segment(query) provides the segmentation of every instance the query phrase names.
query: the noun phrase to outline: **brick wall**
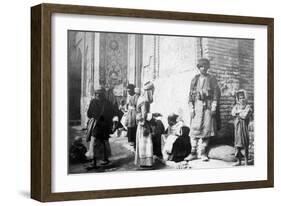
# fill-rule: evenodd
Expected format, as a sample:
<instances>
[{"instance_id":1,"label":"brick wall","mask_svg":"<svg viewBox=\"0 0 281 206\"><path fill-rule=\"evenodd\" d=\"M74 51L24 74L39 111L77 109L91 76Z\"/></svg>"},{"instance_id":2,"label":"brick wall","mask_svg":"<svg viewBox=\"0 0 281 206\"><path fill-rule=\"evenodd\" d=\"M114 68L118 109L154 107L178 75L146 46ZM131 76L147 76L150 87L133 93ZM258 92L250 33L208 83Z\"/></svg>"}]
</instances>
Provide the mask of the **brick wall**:
<instances>
[{"instance_id":1,"label":"brick wall","mask_svg":"<svg viewBox=\"0 0 281 206\"><path fill-rule=\"evenodd\" d=\"M232 118L230 114L232 107L234 103L234 91L238 89L245 89L248 95L249 103L253 105L254 89L254 65L253 50L254 44L253 40L224 39L218 38L203 38L201 42L202 53L201 54L209 59L211 63L211 67L209 73L216 76L220 86L221 90L220 108L220 112L222 127L224 127Z\"/></svg>"},{"instance_id":2,"label":"brick wall","mask_svg":"<svg viewBox=\"0 0 281 206\"><path fill-rule=\"evenodd\" d=\"M239 54L240 74L240 87L246 90L247 91L248 101L252 106L253 108L254 98L254 41L252 40L239 40Z\"/></svg>"}]
</instances>

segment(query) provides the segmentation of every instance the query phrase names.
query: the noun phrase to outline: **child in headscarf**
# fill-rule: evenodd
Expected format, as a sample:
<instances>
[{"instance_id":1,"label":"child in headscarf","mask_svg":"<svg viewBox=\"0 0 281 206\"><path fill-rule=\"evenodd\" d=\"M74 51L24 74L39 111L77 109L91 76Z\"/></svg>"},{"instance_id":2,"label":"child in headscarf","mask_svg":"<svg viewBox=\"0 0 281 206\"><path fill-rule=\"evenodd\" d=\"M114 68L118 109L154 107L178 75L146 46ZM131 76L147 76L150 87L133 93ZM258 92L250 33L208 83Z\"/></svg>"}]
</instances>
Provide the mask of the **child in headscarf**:
<instances>
[{"instance_id":1,"label":"child in headscarf","mask_svg":"<svg viewBox=\"0 0 281 206\"><path fill-rule=\"evenodd\" d=\"M231 113L233 117L235 117L234 121L234 125L235 131L234 130L235 140L235 145L236 151L235 155L237 159L237 162L233 166L237 166L241 165L242 158L243 156L241 152L242 149L246 150L245 151L245 165L248 165L248 159L249 141L249 137L248 126L250 118L252 111L251 107L248 103L247 105L247 100L246 91L244 90L240 90L236 92L236 103L233 108Z\"/></svg>"}]
</instances>

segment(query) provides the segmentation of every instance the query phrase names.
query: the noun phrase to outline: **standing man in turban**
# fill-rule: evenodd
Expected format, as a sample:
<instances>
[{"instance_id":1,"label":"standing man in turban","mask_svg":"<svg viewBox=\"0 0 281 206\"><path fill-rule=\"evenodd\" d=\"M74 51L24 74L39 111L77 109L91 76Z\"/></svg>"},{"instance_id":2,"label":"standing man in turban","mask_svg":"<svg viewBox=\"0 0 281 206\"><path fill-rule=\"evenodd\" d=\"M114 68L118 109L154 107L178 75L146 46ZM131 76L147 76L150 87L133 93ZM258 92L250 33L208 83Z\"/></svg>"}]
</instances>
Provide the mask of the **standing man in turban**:
<instances>
[{"instance_id":1,"label":"standing man in turban","mask_svg":"<svg viewBox=\"0 0 281 206\"><path fill-rule=\"evenodd\" d=\"M220 92L218 84L216 78L208 73L210 67L210 63L208 59L204 58L198 60L197 68L199 69L200 73L193 78L191 82L189 97L189 104L191 121L190 126L190 132L191 144L192 148L191 153L185 160L190 161L198 158L198 152L201 157L202 161L208 161L208 157L206 152L209 141L211 137L216 135L217 125L217 107L220 96ZM198 148L198 143L200 145Z\"/></svg>"}]
</instances>

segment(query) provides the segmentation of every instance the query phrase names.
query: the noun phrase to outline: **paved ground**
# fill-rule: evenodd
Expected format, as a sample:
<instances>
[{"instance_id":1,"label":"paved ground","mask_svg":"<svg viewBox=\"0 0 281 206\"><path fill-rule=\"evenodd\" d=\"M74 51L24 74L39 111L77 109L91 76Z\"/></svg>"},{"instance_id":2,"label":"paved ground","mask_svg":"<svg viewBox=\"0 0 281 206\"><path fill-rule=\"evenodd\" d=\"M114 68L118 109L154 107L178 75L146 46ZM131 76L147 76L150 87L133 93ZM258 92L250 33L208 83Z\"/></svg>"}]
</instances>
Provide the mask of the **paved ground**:
<instances>
[{"instance_id":1,"label":"paved ground","mask_svg":"<svg viewBox=\"0 0 281 206\"><path fill-rule=\"evenodd\" d=\"M110 138L110 144L112 152L112 156L110 158L111 163L105 166L101 166L97 169L87 171L86 166L90 163L77 164L73 164L69 166L69 173L72 174L76 173L99 172L127 171L131 171L144 170L137 167L134 163L134 151L133 147L128 144L127 138L123 136L119 137L114 136ZM164 162L158 159L155 159L155 164L153 168L155 170L162 169L160 170L167 169L191 169L214 168L221 168L232 167L233 162L226 162L221 160L217 160L211 159L207 162L203 162L199 159L200 160L195 160L188 163L184 162L179 163L169 162L164 163ZM70 132L70 145L72 141L75 136L79 136L84 137L85 135L85 131L82 131L80 127L71 127L69 132ZM85 138L83 140L86 146Z\"/></svg>"},{"instance_id":2,"label":"paved ground","mask_svg":"<svg viewBox=\"0 0 281 206\"><path fill-rule=\"evenodd\" d=\"M109 165L103 166L99 165L99 168L94 170L87 171L86 168L89 163L77 164L73 164L69 166L69 173L73 174L76 173L97 172L101 172L124 171L131 171L144 170L139 168L134 164L134 151L133 147L129 145L126 137L117 137L115 136L109 139L112 153L112 156L108 159L111 161ZM85 135L85 131L80 131L82 130L78 127L74 127L70 128L70 146L75 136L79 136L84 137ZM164 164L160 161L156 159L155 162L154 166L152 169L156 170L159 169L169 168L171 167ZM82 139L86 146L87 144L84 138Z\"/></svg>"}]
</instances>

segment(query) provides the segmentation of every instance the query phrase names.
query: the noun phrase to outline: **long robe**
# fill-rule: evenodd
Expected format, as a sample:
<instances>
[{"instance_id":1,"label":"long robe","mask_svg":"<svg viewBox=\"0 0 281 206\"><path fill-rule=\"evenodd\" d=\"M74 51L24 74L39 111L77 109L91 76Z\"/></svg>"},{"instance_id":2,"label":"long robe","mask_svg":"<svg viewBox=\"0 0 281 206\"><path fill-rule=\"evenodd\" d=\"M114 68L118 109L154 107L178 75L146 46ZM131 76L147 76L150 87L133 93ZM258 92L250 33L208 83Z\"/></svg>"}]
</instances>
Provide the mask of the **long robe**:
<instances>
[{"instance_id":1,"label":"long robe","mask_svg":"<svg viewBox=\"0 0 281 206\"><path fill-rule=\"evenodd\" d=\"M108 100L104 100L92 99L89 106L87 113L88 118L90 118L89 127L88 127L90 134L90 139L86 140L91 142L89 147L90 147L87 153L86 152L87 157L99 159L106 159L111 155L111 151L108 139L111 132L112 126L112 119L115 114L115 111L113 106Z\"/></svg>"},{"instance_id":2,"label":"long robe","mask_svg":"<svg viewBox=\"0 0 281 206\"><path fill-rule=\"evenodd\" d=\"M249 133L248 131L249 117L252 111L250 105L247 105L243 106L239 104L237 104L233 107L232 112L232 116L234 116L235 117L234 122L234 126L235 130L234 134L235 138L234 145L236 148L248 148L249 146Z\"/></svg>"},{"instance_id":3,"label":"long robe","mask_svg":"<svg viewBox=\"0 0 281 206\"><path fill-rule=\"evenodd\" d=\"M153 151L153 154L159 157L162 157L161 144L161 137L163 133L164 135L165 129L165 128L161 120L153 118L150 122L151 129L152 133Z\"/></svg>"},{"instance_id":4,"label":"long robe","mask_svg":"<svg viewBox=\"0 0 281 206\"><path fill-rule=\"evenodd\" d=\"M170 157L168 159L172 161L178 162L183 161L185 157L186 157L190 154L191 150L191 147L190 138L191 137L182 135L183 136L179 136L173 144L173 145Z\"/></svg>"},{"instance_id":5,"label":"long robe","mask_svg":"<svg viewBox=\"0 0 281 206\"><path fill-rule=\"evenodd\" d=\"M146 120L147 114L150 110L150 106L149 102L145 101L145 97L141 96L138 101L137 106L137 115L138 123L136 137L136 145L135 160L135 164L139 166L153 166L153 148L152 137L150 128L149 124Z\"/></svg>"},{"instance_id":6,"label":"long robe","mask_svg":"<svg viewBox=\"0 0 281 206\"><path fill-rule=\"evenodd\" d=\"M195 116L191 119L190 130L190 137L195 138L208 138L216 135L217 130L219 121L218 116L219 118L218 111L218 104L220 93L217 81L215 77L208 74L206 76L196 75L191 82L189 98L189 103L192 108L194 108ZM216 110L216 115L212 115L212 110Z\"/></svg>"},{"instance_id":7,"label":"long robe","mask_svg":"<svg viewBox=\"0 0 281 206\"><path fill-rule=\"evenodd\" d=\"M128 101L127 106L128 104L127 119L127 126L126 124L128 131L127 135L128 137L128 141L134 143L135 143L136 139L136 132L137 128L136 117L136 109L137 103L139 96L139 95L134 94L136 95L130 96L129 94L128 99Z\"/></svg>"},{"instance_id":8,"label":"long robe","mask_svg":"<svg viewBox=\"0 0 281 206\"><path fill-rule=\"evenodd\" d=\"M130 96L129 94L127 104L128 108L127 121L128 121L126 126L129 128L131 127L135 127L137 126L136 121L136 109L137 103L139 96L135 94L136 95Z\"/></svg>"}]
</instances>

